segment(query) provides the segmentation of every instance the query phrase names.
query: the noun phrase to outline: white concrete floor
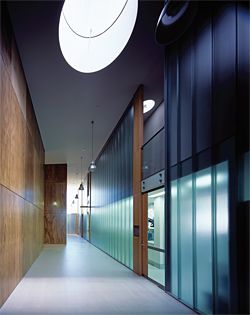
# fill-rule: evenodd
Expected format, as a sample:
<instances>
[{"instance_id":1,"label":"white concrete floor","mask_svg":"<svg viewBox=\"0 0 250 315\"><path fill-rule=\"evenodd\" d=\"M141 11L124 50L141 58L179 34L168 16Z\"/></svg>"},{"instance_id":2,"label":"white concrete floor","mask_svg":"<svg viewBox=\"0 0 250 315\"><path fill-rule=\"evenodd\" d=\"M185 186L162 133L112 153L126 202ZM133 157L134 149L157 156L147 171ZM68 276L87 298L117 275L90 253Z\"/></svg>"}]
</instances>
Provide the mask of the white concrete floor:
<instances>
[{"instance_id":1,"label":"white concrete floor","mask_svg":"<svg viewBox=\"0 0 250 315\"><path fill-rule=\"evenodd\" d=\"M194 314L192 311L168 295L162 290L148 280L143 277L139 277L127 268L114 260L110 257L87 242L77 237L69 236L67 246L57 245L45 246L43 251L0 310L0 315L67 315L94 314L140 314L144 315L151 314Z\"/></svg>"}]
</instances>

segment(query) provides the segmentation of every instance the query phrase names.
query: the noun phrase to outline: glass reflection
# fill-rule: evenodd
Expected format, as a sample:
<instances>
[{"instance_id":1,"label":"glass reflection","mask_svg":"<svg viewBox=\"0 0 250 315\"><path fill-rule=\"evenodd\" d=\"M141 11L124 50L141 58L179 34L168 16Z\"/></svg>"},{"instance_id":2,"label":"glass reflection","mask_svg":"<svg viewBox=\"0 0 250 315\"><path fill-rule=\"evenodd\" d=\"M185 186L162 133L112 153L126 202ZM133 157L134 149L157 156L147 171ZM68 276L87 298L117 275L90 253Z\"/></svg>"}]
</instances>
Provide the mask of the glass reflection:
<instances>
[{"instance_id":1,"label":"glass reflection","mask_svg":"<svg viewBox=\"0 0 250 315\"><path fill-rule=\"evenodd\" d=\"M209 315L212 311L212 236L212 204L211 193L212 195L211 186L211 167L210 167L196 173L196 261L197 271L196 269L197 278L196 282L197 288L197 308ZM203 184L205 183L204 178L206 181L207 185ZM199 185L202 181L203 185Z\"/></svg>"},{"instance_id":2,"label":"glass reflection","mask_svg":"<svg viewBox=\"0 0 250 315\"><path fill-rule=\"evenodd\" d=\"M165 221L164 206L165 192L164 188L163 188L150 192L148 195L148 277L155 281L164 286L165 284Z\"/></svg>"},{"instance_id":3,"label":"glass reflection","mask_svg":"<svg viewBox=\"0 0 250 315\"><path fill-rule=\"evenodd\" d=\"M192 174L187 176L183 177L179 180L179 194L180 216L179 220L181 233L180 234L180 254L181 258L180 263L180 275L181 273L180 282L180 298L184 301L191 306L193 305L193 245L193 212L192 214L193 204L192 191L193 187L192 178Z\"/></svg>"},{"instance_id":4,"label":"glass reflection","mask_svg":"<svg viewBox=\"0 0 250 315\"><path fill-rule=\"evenodd\" d=\"M132 163L133 143L133 107L127 113L123 120L112 135L110 140L105 147L100 157L97 161L97 169L91 176L91 208L90 231L90 239L93 244L130 268L133 269L133 210L132 181L133 167Z\"/></svg>"},{"instance_id":5,"label":"glass reflection","mask_svg":"<svg viewBox=\"0 0 250 315\"><path fill-rule=\"evenodd\" d=\"M228 162L224 162L217 165L215 170L216 190L216 234L217 238L216 255L217 260L216 264L217 278L217 290L216 313L227 313L229 308L229 259L228 261L229 254L229 250L228 243L229 245L228 216ZM224 178L224 182L220 181L221 176L225 177Z\"/></svg>"},{"instance_id":6,"label":"glass reflection","mask_svg":"<svg viewBox=\"0 0 250 315\"><path fill-rule=\"evenodd\" d=\"M170 241L171 249L171 291L175 296L204 314L210 314L214 311L218 314L224 314L229 312L229 284L230 280L229 271L229 214L228 188L229 184L228 171L228 161L215 165L178 179L171 182L171 237Z\"/></svg>"}]
</instances>

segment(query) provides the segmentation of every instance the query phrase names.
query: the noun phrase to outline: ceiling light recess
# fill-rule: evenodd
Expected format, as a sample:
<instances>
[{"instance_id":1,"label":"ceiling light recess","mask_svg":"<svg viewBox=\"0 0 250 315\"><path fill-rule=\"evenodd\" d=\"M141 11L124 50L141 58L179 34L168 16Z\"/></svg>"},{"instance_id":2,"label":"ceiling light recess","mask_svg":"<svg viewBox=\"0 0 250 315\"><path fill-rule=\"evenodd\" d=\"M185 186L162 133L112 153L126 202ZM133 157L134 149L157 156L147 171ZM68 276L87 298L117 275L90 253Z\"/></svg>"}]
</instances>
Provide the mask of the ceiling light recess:
<instances>
[{"instance_id":1,"label":"ceiling light recess","mask_svg":"<svg viewBox=\"0 0 250 315\"><path fill-rule=\"evenodd\" d=\"M132 33L136 19L138 7L138 0L90 0L65 0L62 10L59 23L59 41L62 54L69 65L78 71L86 73L96 72L106 67L116 59L125 47Z\"/></svg>"},{"instance_id":2,"label":"ceiling light recess","mask_svg":"<svg viewBox=\"0 0 250 315\"><path fill-rule=\"evenodd\" d=\"M145 113L151 110L155 105L155 101L151 99L147 100L146 99L143 103L143 113Z\"/></svg>"}]
</instances>

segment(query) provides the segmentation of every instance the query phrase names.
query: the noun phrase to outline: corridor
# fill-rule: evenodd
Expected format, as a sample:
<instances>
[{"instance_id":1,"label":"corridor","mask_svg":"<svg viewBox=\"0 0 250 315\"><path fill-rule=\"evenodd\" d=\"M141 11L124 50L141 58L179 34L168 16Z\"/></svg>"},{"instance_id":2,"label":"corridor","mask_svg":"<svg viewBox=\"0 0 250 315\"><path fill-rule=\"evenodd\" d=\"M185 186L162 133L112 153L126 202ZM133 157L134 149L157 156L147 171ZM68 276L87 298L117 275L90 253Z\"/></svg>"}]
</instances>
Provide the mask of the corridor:
<instances>
[{"instance_id":1,"label":"corridor","mask_svg":"<svg viewBox=\"0 0 250 315\"><path fill-rule=\"evenodd\" d=\"M86 241L78 237L69 236L67 245L45 245L43 250L38 258L3 306L0 311L0 315L19 315L23 314L28 315L51 315L68 314L72 315L81 314L187 314L194 314L192 311L168 295L162 290L146 279L138 276L127 268L96 248Z\"/></svg>"}]
</instances>

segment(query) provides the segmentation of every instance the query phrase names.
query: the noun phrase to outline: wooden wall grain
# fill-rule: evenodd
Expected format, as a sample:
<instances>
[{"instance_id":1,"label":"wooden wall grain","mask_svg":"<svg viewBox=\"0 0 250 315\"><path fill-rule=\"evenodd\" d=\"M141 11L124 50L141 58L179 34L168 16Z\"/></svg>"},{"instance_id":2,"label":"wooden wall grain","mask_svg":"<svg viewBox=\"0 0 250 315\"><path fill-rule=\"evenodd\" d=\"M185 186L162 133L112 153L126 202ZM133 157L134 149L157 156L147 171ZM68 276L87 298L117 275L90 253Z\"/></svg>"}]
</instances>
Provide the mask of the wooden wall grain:
<instances>
[{"instance_id":1,"label":"wooden wall grain","mask_svg":"<svg viewBox=\"0 0 250 315\"><path fill-rule=\"evenodd\" d=\"M134 98L134 117L133 140L133 220L134 230L139 228L139 235L133 235L133 269L137 274L142 275L142 257L145 257L143 250L145 251L142 235L143 228L142 207L142 202L141 185L142 175L141 171L142 167L142 161L141 148L143 144L143 86L140 86L137 91Z\"/></svg>"},{"instance_id":2,"label":"wooden wall grain","mask_svg":"<svg viewBox=\"0 0 250 315\"><path fill-rule=\"evenodd\" d=\"M67 180L67 164L49 164L45 166L45 206L44 227L45 229L44 242L50 244L66 244L66 202Z\"/></svg>"},{"instance_id":3,"label":"wooden wall grain","mask_svg":"<svg viewBox=\"0 0 250 315\"><path fill-rule=\"evenodd\" d=\"M0 308L39 254L43 245L44 189L43 169L44 161L44 149L22 67L5 4L1 1L0 56L0 73L1 77L0 86Z\"/></svg>"}]
</instances>

